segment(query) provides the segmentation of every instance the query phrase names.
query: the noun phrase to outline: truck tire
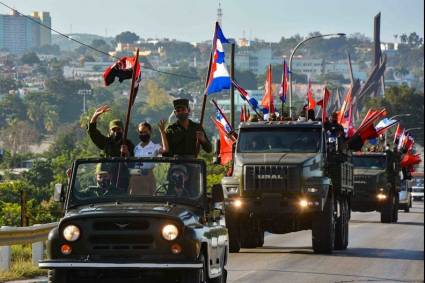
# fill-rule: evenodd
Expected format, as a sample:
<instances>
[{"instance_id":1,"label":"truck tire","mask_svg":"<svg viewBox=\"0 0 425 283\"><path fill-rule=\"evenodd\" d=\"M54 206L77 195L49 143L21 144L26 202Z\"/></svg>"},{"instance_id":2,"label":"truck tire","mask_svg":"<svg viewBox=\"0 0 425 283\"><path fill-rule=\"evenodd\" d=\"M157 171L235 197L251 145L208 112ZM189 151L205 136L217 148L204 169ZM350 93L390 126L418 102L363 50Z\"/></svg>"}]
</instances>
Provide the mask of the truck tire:
<instances>
[{"instance_id":1,"label":"truck tire","mask_svg":"<svg viewBox=\"0 0 425 283\"><path fill-rule=\"evenodd\" d=\"M263 230L261 229L258 234L258 243L257 247L261 247L260 248L264 246L264 237L265 239L264 234L265 234Z\"/></svg>"},{"instance_id":2,"label":"truck tire","mask_svg":"<svg viewBox=\"0 0 425 283\"><path fill-rule=\"evenodd\" d=\"M64 283L68 282L67 273L67 271L66 270L56 269L51 269L53 270L48 270L48 283Z\"/></svg>"},{"instance_id":3,"label":"truck tire","mask_svg":"<svg viewBox=\"0 0 425 283\"><path fill-rule=\"evenodd\" d=\"M410 206L408 203L404 209L405 214L406 213L410 213Z\"/></svg>"},{"instance_id":4,"label":"truck tire","mask_svg":"<svg viewBox=\"0 0 425 283\"><path fill-rule=\"evenodd\" d=\"M203 264L203 268L198 270L186 270L188 271L181 272L181 283L208 283L207 278L207 267L204 255L201 253L199 261Z\"/></svg>"},{"instance_id":5,"label":"truck tire","mask_svg":"<svg viewBox=\"0 0 425 283\"><path fill-rule=\"evenodd\" d=\"M313 249L316 254L332 254L334 248L335 238L335 224L334 205L334 201L333 196L328 198L323 211L318 213L313 217L312 228L312 239Z\"/></svg>"},{"instance_id":6,"label":"truck tire","mask_svg":"<svg viewBox=\"0 0 425 283\"><path fill-rule=\"evenodd\" d=\"M242 239L242 248L253 249L257 248L261 243L260 238L260 226L259 221L255 218L251 218L249 219L248 219L244 226L245 226L245 229L241 229Z\"/></svg>"},{"instance_id":7,"label":"truck tire","mask_svg":"<svg viewBox=\"0 0 425 283\"><path fill-rule=\"evenodd\" d=\"M395 201L395 197L391 192L390 196L386 202L383 206L381 212L381 222L384 223L390 223L393 221L394 211L393 213Z\"/></svg>"},{"instance_id":8,"label":"truck tire","mask_svg":"<svg viewBox=\"0 0 425 283\"><path fill-rule=\"evenodd\" d=\"M395 198L393 213L392 223L393 221L393 223L397 223L398 222L399 206L399 198L398 193L396 193Z\"/></svg>"},{"instance_id":9,"label":"truck tire","mask_svg":"<svg viewBox=\"0 0 425 283\"><path fill-rule=\"evenodd\" d=\"M229 235L229 252L232 253L239 253L239 252L241 248L241 240L240 229L239 225L236 225L228 227Z\"/></svg>"},{"instance_id":10,"label":"truck tire","mask_svg":"<svg viewBox=\"0 0 425 283\"><path fill-rule=\"evenodd\" d=\"M347 249L348 245L349 222L348 217L348 204L346 200L345 199L343 200L339 200L341 209L340 216L341 217L338 217L336 221L335 236L335 250L343 250Z\"/></svg>"}]
</instances>

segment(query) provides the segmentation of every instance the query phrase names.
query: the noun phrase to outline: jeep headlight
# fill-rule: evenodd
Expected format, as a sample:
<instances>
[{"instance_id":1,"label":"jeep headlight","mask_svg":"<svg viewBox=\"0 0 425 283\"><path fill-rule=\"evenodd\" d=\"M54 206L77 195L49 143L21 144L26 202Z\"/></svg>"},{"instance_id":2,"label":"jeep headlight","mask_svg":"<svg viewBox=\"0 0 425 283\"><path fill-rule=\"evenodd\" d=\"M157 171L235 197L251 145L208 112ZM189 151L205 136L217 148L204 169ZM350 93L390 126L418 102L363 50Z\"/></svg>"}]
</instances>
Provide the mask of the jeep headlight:
<instances>
[{"instance_id":1,"label":"jeep headlight","mask_svg":"<svg viewBox=\"0 0 425 283\"><path fill-rule=\"evenodd\" d=\"M80 237L80 229L75 225L67 225L63 230L62 234L65 239L70 242L74 242L78 240Z\"/></svg>"},{"instance_id":2,"label":"jeep headlight","mask_svg":"<svg viewBox=\"0 0 425 283\"><path fill-rule=\"evenodd\" d=\"M164 226L162 230L162 235L165 240L169 241L173 241L178 238L179 233L178 229L175 225L171 224Z\"/></svg>"}]
</instances>

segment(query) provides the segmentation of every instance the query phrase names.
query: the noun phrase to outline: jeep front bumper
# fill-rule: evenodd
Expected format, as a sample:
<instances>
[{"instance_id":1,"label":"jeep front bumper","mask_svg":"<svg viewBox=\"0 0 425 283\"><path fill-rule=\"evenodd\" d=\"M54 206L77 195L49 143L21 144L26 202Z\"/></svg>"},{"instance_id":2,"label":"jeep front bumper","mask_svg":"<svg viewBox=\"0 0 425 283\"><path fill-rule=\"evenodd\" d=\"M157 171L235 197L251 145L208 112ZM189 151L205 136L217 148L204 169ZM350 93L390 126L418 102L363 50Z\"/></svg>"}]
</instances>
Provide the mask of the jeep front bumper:
<instances>
[{"instance_id":1,"label":"jeep front bumper","mask_svg":"<svg viewBox=\"0 0 425 283\"><path fill-rule=\"evenodd\" d=\"M52 261L47 260L45 261L39 261L39 268L44 269L128 269L151 270L163 270L165 269L170 270L193 269L202 269L203 267L202 263L198 263L194 262L190 263L157 263L135 262L122 263L114 262L103 262L81 261L57 261L59 260Z\"/></svg>"}]
</instances>

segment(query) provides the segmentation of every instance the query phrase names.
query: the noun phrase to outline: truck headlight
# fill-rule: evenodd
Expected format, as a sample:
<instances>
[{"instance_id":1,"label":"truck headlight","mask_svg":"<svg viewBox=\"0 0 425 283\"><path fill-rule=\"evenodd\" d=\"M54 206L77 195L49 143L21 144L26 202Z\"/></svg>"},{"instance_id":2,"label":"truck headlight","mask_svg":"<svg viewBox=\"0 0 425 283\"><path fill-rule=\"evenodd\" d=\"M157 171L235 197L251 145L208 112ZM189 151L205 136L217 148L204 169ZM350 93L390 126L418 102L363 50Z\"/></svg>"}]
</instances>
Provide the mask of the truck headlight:
<instances>
[{"instance_id":1,"label":"truck headlight","mask_svg":"<svg viewBox=\"0 0 425 283\"><path fill-rule=\"evenodd\" d=\"M377 196L378 200L386 200L387 199L387 195L383 194L384 193L379 193Z\"/></svg>"},{"instance_id":2,"label":"truck headlight","mask_svg":"<svg viewBox=\"0 0 425 283\"><path fill-rule=\"evenodd\" d=\"M308 193L316 193L320 190L318 188L312 187L307 187L306 190Z\"/></svg>"},{"instance_id":3,"label":"truck headlight","mask_svg":"<svg viewBox=\"0 0 425 283\"><path fill-rule=\"evenodd\" d=\"M74 242L78 240L80 237L80 229L75 225L67 225L63 230L62 234L65 239L70 242Z\"/></svg>"},{"instance_id":4,"label":"truck headlight","mask_svg":"<svg viewBox=\"0 0 425 283\"><path fill-rule=\"evenodd\" d=\"M237 187L227 187L226 189L228 194L238 194L239 192L239 188Z\"/></svg>"},{"instance_id":5,"label":"truck headlight","mask_svg":"<svg viewBox=\"0 0 425 283\"><path fill-rule=\"evenodd\" d=\"M179 233L178 229L175 225L171 224L167 225L162 229L162 235L165 240L169 241L173 241L178 238Z\"/></svg>"}]
</instances>

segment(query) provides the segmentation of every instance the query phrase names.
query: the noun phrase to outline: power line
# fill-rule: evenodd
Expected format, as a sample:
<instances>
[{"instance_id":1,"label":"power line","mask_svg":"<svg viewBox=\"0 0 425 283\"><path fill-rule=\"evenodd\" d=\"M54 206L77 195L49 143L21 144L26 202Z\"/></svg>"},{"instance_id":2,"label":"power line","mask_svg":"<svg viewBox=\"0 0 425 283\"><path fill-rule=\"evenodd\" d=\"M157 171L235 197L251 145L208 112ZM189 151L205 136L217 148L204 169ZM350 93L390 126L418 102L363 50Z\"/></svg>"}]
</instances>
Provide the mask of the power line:
<instances>
[{"instance_id":1,"label":"power line","mask_svg":"<svg viewBox=\"0 0 425 283\"><path fill-rule=\"evenodd\" d=\"M24 14L8 5L1 1L0 0L0 4L9 9L13 11L19 15L26 18L35 23L51 31L56 33L61 36L76 43L86 47L94 51L112 58L119 60L121 58L119 58L99 49L92 46L79 40L73 38L53 28L48 26L43 23L38 21L31 17ZM162 71L146 66L144 66L144 68L161 74L178 77L190 79L195 80L201 80L201 78L187 75L183 75L170 72Z\"/></svg>"}]
</instances>

